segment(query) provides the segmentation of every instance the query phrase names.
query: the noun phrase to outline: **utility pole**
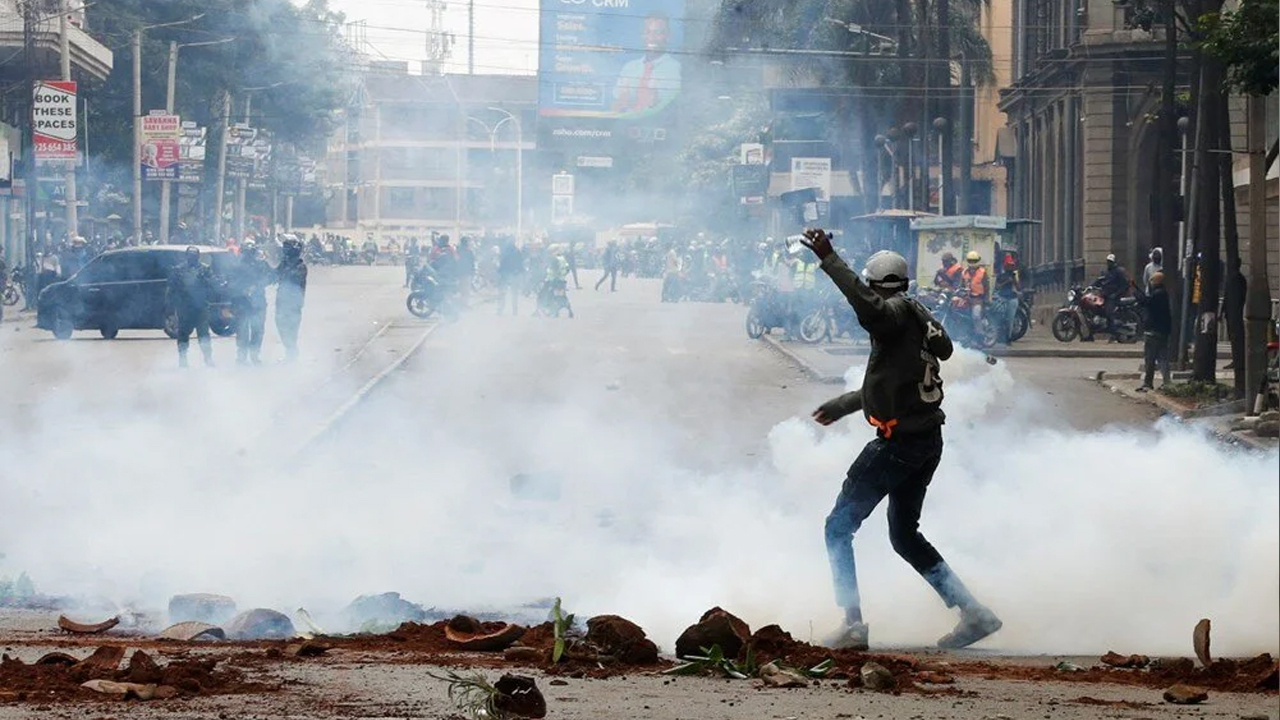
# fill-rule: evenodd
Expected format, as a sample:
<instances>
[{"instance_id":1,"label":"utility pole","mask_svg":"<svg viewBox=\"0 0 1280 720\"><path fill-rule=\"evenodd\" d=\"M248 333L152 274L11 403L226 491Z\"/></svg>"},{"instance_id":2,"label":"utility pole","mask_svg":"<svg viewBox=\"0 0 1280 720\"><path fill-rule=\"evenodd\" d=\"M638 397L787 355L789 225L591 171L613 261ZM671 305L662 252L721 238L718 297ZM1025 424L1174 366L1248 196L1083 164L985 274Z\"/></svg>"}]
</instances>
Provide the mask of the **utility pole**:
<instances>
[{"instance_id":1,"label":"utility pole","mask_svg":"<svg viewBox=\"0 0 1280 720\"><path fill-rule=\"evenodd\" d=\"M475 29L475 4L474 0L468 0L468 74L474 74L474 51Z\"/></svg>"},{"instance_id":2,"label":"utility pole","mask_svg":"<svg viewBox=\"0 0 1280 720\"><path fill-rule=\"evenodd\" d=\"M1266 368L1267 327L1270 314L1270 293L1268 271L1267 235L1266 166L1265 158L1266 98L1256 95L1249 95L1248 100L1249 204L1249 274L1245 306L1245 410L1248 415L1257 415L1260 409L1256 399Z\"/></svg>"},{"instance_id":3,"label":"utility pole","mask_svg":"<svg viewBox=\"0 0 1280 720\"><path fill-rule=\"evenodd\" d=\"M161 185L160 215L159 226L159 244L167 244L169 240L170 226L171 180L164 179ZM178 52L178 45L176 41L171 41L169 47L165 113L172 115L174 111L175 103L176 69Z\"/></svg>"},{"instance_id":4,"label":"utility pole","mask_svg":"<svg viewBox=\"0 0 1280 720\"><path fill-rule=\"evenodd\" d=\"M142 28L134 30L132 42L133 66L133 183L133 195L132 200L134 245L142 244L142 208L141 129L140 125L142 113L141 92L141 56Z\"/></svg>"},{"instance_id":5,"label":"utility pole","mask_svg":"<svg viewBox=\"0 0 1280 720\"><path fill-rule=\"evenodd\" d=\"M954 154L955 111L957 104L951 80L951 56L949 0L937 0L938 26L938 55L941 66L940 83L943 89L938 108L938 114L944 121L945 126L940 128L941 136L939 165L940 171L939 194L939 210L942 215L955 215L955 197L948 191L952 189L952 174Z\"/></svg>"},{"instance_id":6,"label":"utility pole","mask_svg":"<svg viewBox=\"0 0 1280 720\"><path fill-rule=\"evenodd\" d=\"M38 182L34 146L34 96L36 84L35 43L36 8L31 0L27 0L23 5L24 65L26 96L25 117L26 121L24 162L25 187L24 206L25 216L24 239L24 253L26 261L28 288L37 288L38 269L36 265L36 212L35 207ZM25 293L25 308L31 311L35 306L33 295L38 293Z\"/></svg>"},{"instance_id":7,"label":"utility pole","mask_svg":"<svg viewBox=\"0 0 1280 720\"><path fill-rule=\"evenodd\" d=\"M223 214L227 152L227 141L230 128L231 99L229 90L224 89L221 113L220 117L221 127L219 138L216 173L213 227L213 245L222 245L224 241L223 236Z\"/></svg>"},{"instance_id":8,"label":"utility pole","mask_svg":"<svg viewBox=\"0 0 1280 720\"><path fill-rule=\"evenodd\" d=\"M74 159L69 162L65 177L65 187L64 192L67 233L68 239L76 237L78 233L78 220L76 170L76 164ZM59 35L61 79L65 81L71 81L71 68L69 46L68 14L70 10L67 0L61 0L59 19ZM73 106L73 120L76 113Z\"/></svg>"},{"instance_id":9,"label":"utility pole","mask_svg":"<svg viewBox=\"0 0 1280 720\"><path fill-rule=\"evenodd\" d=\"M246 217L247 177L242 177L237 179L237 196L234 215L236 238L238 242L243 242L246 230ZM250 123L252 94L246 92L245 101L244 123L247 127ZM243 145L240 150L243 154Z\"/></svg>"},{"instance_id":10,"label":"utility pole","mask_svg":"<svg viewBox=\"0 0 1280 720\"><path fill-rule=\"evenodd\" d=\"M958 191L956 195L956 208L958 214L970 214L972 169L974 151L973 134L974 123L973 112L974 101L970 66L966 56L961 52L960 59L961 64L960 95L961 106L957 114L960 125L959 139L961 143Z\"/></svg>"}]
</instances>

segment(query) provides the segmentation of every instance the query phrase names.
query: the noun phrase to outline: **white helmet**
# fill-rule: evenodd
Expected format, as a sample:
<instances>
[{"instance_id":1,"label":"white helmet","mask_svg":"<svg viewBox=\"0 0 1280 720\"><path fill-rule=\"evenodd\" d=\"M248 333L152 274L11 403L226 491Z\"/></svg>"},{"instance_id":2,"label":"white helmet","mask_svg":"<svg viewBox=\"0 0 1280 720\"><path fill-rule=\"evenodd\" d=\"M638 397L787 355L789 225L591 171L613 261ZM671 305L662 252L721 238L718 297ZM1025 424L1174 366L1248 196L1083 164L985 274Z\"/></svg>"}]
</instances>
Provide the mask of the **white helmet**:
<instances>
[{"instance_id":1,"label":"white helmet","mask_svg":"<svg viewBox=\"0 0 1280 720\"><path fill-rule=\"evenodd\" d=\"M1105 259L1107 263L1112 263L1116 262L1116 256L1113 254L1108 254Z\"/></svg>"},{"instance_id":2,"label":"white helmet","mask_svg":"<svg viewBox=\"0 0 1280 720\"><path fill-rule=\"evenodd\" d=\"M868 284L876 288L892 290L904 290L908 285L908 264L904 257L895 252L883 250L870 255L864 267L862 274Z\"/></svg>"}]
</instances>

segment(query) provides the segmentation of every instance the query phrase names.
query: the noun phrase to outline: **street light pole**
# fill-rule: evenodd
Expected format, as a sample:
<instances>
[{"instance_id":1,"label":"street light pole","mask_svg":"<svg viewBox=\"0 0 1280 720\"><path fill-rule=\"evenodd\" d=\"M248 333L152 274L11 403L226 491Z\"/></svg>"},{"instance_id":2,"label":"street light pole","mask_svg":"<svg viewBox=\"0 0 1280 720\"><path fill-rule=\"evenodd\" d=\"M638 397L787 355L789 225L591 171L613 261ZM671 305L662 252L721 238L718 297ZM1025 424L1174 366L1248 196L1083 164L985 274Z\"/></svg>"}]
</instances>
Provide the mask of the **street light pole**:
<instances>
[{"instance_id":1,"label":"street light pole","mask_svg":"<svg viewBox=\"0 0 1280 720\"><path fill-rule=\"evenodd\" d=\"M495 126L493 131L495 135L497 131L504 122L511 121L515 125L517 132L516 190L517 213L516 226L516 237L518 242L522 236L523 210L523 180L522 176L523 162L523 137L522 126L517 116L502 108L491 107L490 110L504 114L506 117Z\"/></svg>"}]
</instances>

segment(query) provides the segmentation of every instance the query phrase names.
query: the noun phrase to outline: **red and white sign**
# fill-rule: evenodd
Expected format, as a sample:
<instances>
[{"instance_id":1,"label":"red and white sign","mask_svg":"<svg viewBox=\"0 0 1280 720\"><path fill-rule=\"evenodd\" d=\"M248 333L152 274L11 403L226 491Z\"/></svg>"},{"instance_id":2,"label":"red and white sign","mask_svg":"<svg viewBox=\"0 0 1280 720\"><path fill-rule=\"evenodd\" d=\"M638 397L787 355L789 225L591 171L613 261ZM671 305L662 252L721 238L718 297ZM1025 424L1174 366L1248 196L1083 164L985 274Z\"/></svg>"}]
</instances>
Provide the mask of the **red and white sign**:
<instances>
[{"instance_id":1,"label":"red and white sign","mask_svg":"<svg viewBox=\"0 0 1280 720\"><path fill-rule=\"evenodd\" d=\"M77 86L75 81L38 81L35 85L32 110L34 153L36 161L59 160L75 160L77 156L77 104L76 100Z\"/></svg>"},{"instance_id":2,"label":"red and white sign","mask_svg":"<svg viewBox=\"0 0 1280 720\"><path fill-rule=\"evenodd\" d=\"M148 180L173 180L177 178L180 156L181 119L178 115L167 114L162 111L153 111L149 115L142 117L141 137L141 155L144 178Z\"/></svg>"}]
</instances>

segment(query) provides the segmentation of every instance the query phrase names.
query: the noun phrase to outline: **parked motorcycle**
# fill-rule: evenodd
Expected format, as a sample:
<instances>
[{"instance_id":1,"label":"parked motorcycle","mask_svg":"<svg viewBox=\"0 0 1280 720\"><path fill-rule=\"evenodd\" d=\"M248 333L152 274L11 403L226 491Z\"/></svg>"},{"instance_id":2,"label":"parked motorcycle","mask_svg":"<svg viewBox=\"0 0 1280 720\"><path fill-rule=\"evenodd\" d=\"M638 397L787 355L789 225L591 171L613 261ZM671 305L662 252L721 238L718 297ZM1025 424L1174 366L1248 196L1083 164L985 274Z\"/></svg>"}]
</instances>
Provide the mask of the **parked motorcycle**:
<instances>
[{"instance_id":1,"label":"parked motorcycle","mask_svg":"<svg viewBox=\"0 0 1280 720\"><path fill-rule=\"evenodd\" d=\"M758 339L774 328L783 328L789 337L799 336L799 330L789 318L789 313L782 296L774 285L758 278L752 282L748 289L748 311L746 317L746 331L749 338Z\"/></svg>"},{"instance_id":2,"label":"parked motorcycle","mask_svg":"<svg viewBox=\"0 0 1280 720\"><path fill-rule=\"evenodd\" d=\"M538 291L534 316L559 317L560 311L566 311L570 319L575 318L567 294L567 283L564 279L544 280Z\"/></svg>"},{"instance_id":3,"label":"parked motorcycle","mask_svg":"<svg viewBox=\"0 0 1280 720\"><path fill-rule=\"evenodd\" d=\"M987 349L997 342L997 329L984 313L979 328L974 326L970 299L966 293L944 293L937 294L936 304L931 309L933 315L942 325L952 340L961 346L973 349Z\"/></svg>"},{"instance_id":4,"label":"parked motorcycle","mask_svg":"<svg viewBox=\"0 0 1280 720\"><path fill-rule=\"evenodd\" d=\"M1023 290L1019 296L1019 304L1013 325L1010 329L1009 341L1014 342L1021 339L1029 331L1031 324L1031 309L1034 304L1035 290Z\"/></svg>"},{"instance_id":5,"label":"parked motorcycle","mask_svg":"<svg viewBox=\"0 0 1280 720\"><path fill-rule=\"evenodd\" d=\"M4 284L3 293L3 306L12 306L17 304L25 293L26 280L24 267L18 266L13 269Z\"/></svg>"},{"instance_id":6,"label":"parked motorcycle","mask_svg":"<svg viewBox=\"0 0 1280 720\"><path fill-rule=\"evenodd\" d=\"M1099 288L1095 286L1082 287L1077 285L1068 291L1064 305L1057 311L1051 329L1055 338L1061 342L1071 342L1078 337L1083 341L1091 341L1096 334L1111 334L1117 342L1134 344L1143 334L1143 325L1136 298L1128 297L1120 299L1114 313L1114 326L1109 331L1105 306L1105 300Z\"/></svg>"},{"instance_id":7,"label":"parked motorcycle","mask_svg":"<svg viewBox=\"0 0 1280 720\"><path fill-rule=\"evenodd\" d=\"M821 295L818 305L807 312L801 319L799 327L799 335L804 342L811 343L834 340L844 336L854 339L865 338L866 334L859 324L853 308L841 294L825 290Z\"/></svg>"}]
</instances>

